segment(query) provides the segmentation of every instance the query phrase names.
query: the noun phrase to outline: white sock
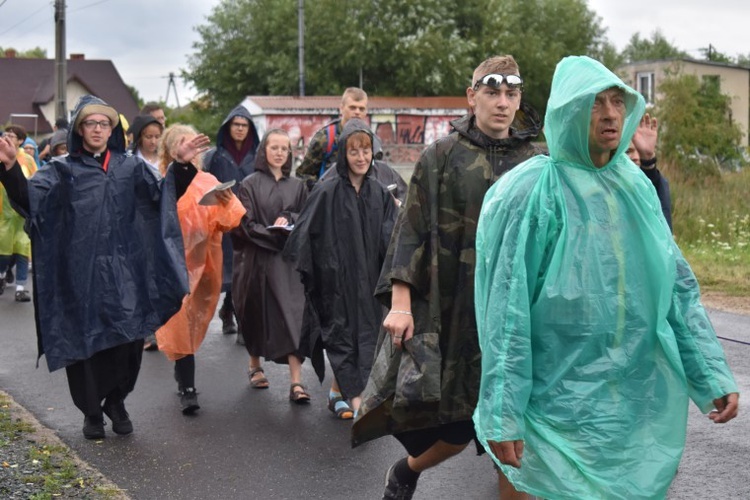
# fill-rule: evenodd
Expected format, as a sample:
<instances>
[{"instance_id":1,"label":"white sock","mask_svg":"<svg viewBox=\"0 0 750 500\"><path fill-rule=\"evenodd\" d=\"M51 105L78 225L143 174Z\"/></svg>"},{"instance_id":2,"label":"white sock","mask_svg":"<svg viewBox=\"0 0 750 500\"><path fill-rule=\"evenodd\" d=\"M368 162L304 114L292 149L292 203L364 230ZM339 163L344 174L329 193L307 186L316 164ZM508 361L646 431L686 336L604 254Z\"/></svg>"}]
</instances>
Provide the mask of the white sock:
<instances>
[{"instance_id":1,"label":"white sock","mask_svg":"<svg viewBox=\"0 0 750 500\"><path fill-rule=\"evenodd\" d=\"M17 285L16 288L17 293L18 291L22 291L24 290L24 286L22 285Z\"/></svg>"}]
</instances>

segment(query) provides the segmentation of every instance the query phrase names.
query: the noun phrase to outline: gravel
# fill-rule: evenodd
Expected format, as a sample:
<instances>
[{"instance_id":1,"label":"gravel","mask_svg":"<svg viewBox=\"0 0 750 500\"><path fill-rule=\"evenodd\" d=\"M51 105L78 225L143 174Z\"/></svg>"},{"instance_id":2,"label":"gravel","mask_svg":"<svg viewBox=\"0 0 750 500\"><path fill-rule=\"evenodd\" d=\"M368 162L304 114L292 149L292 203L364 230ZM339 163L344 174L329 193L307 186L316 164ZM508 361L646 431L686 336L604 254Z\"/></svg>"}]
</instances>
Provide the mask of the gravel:
<instances>
[{"instance_id":1,"label":"gravel","mask_svg":"<svg viewBox=\"0 0 750 500\"><path fill-rule=\"evenodd\" d=\"M72 498L128 500L127 496L116 486L95 469L84 462L50 430L43 427L31 414L14 402L8 394L0 390L0 498L17 499Z\"/></svg>"}]
</instances>

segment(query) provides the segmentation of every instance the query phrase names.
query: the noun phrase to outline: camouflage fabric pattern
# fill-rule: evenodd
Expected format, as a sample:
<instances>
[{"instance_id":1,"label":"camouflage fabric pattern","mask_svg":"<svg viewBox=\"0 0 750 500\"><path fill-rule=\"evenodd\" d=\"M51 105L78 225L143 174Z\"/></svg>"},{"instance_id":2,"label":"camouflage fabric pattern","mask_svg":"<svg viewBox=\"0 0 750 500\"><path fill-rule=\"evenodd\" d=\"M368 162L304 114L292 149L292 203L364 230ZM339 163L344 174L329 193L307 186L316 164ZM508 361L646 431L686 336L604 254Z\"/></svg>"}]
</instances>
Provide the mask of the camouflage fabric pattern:
<instances>
[{"instance_id":1,"label":"camouflage fabric pattern","mask_svg":"<svg viewBox=\"0 0 750 500\"><path fill-rule=\"evenodd\" d=\"M478 218L485 193L502 174L531 157L543 152L530 142L542 130L536 113L528 107L517 113L515 124L522 124L524 128L514 129L511 138L499 140L490 139L475 127L473 115L467 115L453 122L454 132L430 145L422 154L413 173L406 202L397 220L376 293L389 308L392 279L411 285L412 307L416 335L431 333L438 339L441 362L433 372L424 375L440 386L440 401L411 402L406 413L393 400L409 399L409 395L396 395L399 368L403 352L393 348L387 333L382 327L375 362L352 433L353 446L384 435L471 419L477 400L481 370L481 360L474 309L475 242Z\"/></svg>"},{"instance_id":2,"label":"camouflage fabric pattern","mask_svg":"<svg viewBox=\"0 0 750 500\"><path fill-rule=\"evenodd\" d=\"M340 118L328 123L314 134L309 143L304 159L296 171L295 175L302 180L310 190L319 179L319 174L320 168L325 158L328 141L328 137L326 131L331 123L336 123L336 137L334 137L334 144L337 140L340 133ZM329 160L327 168L335 161L335 153Z\"/></svg>"}]
</instances>

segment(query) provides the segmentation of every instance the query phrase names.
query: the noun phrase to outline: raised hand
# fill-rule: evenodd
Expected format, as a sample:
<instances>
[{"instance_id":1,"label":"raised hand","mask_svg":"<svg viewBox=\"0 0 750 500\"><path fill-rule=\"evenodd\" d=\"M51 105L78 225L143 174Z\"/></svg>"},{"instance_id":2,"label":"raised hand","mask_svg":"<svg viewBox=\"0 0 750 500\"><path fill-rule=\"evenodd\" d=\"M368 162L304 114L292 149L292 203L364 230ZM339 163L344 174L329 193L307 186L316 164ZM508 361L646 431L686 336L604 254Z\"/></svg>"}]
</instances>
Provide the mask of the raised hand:
<instances>
[{"instance_id":1,"label":"raised hand","mask_svg":"<svg viewBox=\"0 0 750 500\"><path fill-rule=\"evenodd\" d=\"M655 157L656 148L658 136L658 123L657 118L651 116L647 112L642 118L636 130L632 140L639 154L641 161L646 160L650 160Z\"/></svg>"},{"instance_id":2,"label":"raised hand","mask_svg":"<svg viewBox=\"0 0 750 500\"><path fill-rule=\"evenodd\" d=\"M4 165L6 170L10 170L16 162L17 150L16 146L9 137L2 136L4 137L0 137L0 160Z\"/></svg>"},{"instance_id":3,"label":"raised hand","mask_svg":"<svg viewBox=\"0 0 750 500\"><path fill-rule=\"evenodd\" d=\"M177 161L181 163L189 163L197 156L207 150L211 140L204 134L198 134L188 140L188 136L182 137L176 149L174 156Z\"/></svg>"}]
</instances>

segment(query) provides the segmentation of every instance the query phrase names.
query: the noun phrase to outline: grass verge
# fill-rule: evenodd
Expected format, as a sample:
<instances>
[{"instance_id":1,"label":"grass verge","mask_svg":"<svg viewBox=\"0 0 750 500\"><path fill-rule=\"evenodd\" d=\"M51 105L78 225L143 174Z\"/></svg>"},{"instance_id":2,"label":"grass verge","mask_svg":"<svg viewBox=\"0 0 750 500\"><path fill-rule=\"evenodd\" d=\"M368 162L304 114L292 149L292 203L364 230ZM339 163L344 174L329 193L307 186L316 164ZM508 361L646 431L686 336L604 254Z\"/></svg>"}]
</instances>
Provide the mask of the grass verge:
<instances>
[{"instance_id":1,"label":"grass verge","mask_svg":"<svg viewBox=\"0 0 750 500\"><path fill-rule=\"evenodd\" d=\"M95 500L124 500L128 498L125 493L84 462L52 432L40 425L32 415L15 403L9 395L0 390L0 498L27 498L35 500L50 500L56 498L85 498Z\"/></svg>"}]
</instances>

